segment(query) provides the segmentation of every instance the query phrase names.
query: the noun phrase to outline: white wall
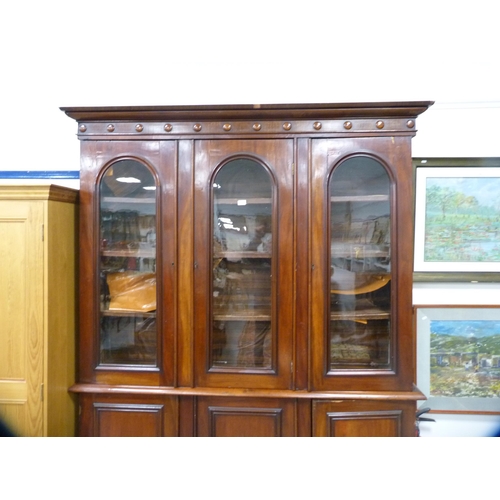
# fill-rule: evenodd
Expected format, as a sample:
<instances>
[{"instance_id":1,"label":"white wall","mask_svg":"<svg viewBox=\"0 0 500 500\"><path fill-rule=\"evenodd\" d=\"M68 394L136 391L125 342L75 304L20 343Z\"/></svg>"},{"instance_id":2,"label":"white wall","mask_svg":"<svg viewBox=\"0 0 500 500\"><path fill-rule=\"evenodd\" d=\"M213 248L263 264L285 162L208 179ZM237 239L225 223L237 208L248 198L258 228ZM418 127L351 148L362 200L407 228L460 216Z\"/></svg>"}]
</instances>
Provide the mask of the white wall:
<instances>
[{"instance_id":1,"label":"white wall","mask_svg":"<svg viewBox=\"0 0 500 500\"><path fill-rule=\"evenodd\" d=\"M197 0L168 1L90 0L74 2L28 0L24 2L6 2L2 7L0 38L2 57L0 136L1 170L79 170L79 145L76 135L76 123L61 112L59 106L205 104L433 100L437 103L417 120L418 133L413 143L413 156L500 156L500 100L497 15L494 2L433 2L370 1L342 2L310 0L306 2ZM466 435L475 423L465 422Z\"/></svg>"},{"instance_id":2,"label":"white wall","mask_svg":"<svg viewBox=\"0 0 500 500\"><path fill-rule=\"evenodd\" d=\"M475 1L473 11L468 2L424 1L415 2L387 1L328 2L312 0L306 2L260 1L243 3L232 1L88 0L84 2L30 1L6 3L2 8L0 39L2 50L2 71L0 131L3 169L79 169L76 124L59 110L59 106L315 102L434 100L437 104L417 121L418 134L414 142L414 156L500 156L500 89L498 85L497 16L492 2Z\"/></svg>"}]
</instances>

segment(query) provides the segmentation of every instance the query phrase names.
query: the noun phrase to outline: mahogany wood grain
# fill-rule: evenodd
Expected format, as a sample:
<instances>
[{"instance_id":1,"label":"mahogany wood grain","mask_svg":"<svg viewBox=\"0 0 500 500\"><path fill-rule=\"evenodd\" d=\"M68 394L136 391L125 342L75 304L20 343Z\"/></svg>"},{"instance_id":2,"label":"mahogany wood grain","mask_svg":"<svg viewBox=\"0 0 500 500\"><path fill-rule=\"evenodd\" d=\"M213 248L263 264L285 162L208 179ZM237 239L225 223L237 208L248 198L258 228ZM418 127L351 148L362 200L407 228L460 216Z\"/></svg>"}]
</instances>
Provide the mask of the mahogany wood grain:
<instances>
[{"instance_id":1,"label":"mahogany wood grain","mask_svg":"<svg viewBox=\"0 0 500 500\"><path fill-rule=\"evenodd\" d=\"M199 398L197 406L197 436L202 437L295 437L295 429L294 402L289 400L259 399L240 399L232 397L228 398Z\"/></svg>"},{"instance_id":2,"label":"mahogany wood grain","mask_svg":"<svg viewBox=\"0 0 500 500\"><path fill-rule=\"evenodd\" d=\"M412 318L413 192L411 145L417 116L433 104L429 101L369 103L60 108L78 123L78 137L81 141L80 236L80 312L79 381L69 389L81 400L80 435L272 436L413 435L416 401L425 398L415 386L415 333ZM372 158L385 167L390 182L391 242L391 310L380 317L391 317L391 357L386 368L331 369L327 356L330 315L330 265L329 216L331 205L328 183L333 170L342 160L360 156ZM265 166L274 182L273 253L265 256L273 262L271 305L259 309L260 321L273 317L273 344L271 368L227 368L211 363L211 317L221 321L235 319L212 307L212 268L216 258L249 259L251 254L218 254L213 248L212 184L219 168L232 159L245 157ZM134 159L148 165L157 180L158 288L158 366L102 366L99 360L99 187L106 168L119 159Z\"/></svg>"},{"instance_id":3,"label":"mahogany wood grain","mask_svg":"<svg viewBox=\"0 0 500 500\"><path fill-rule=\"evenodd\" d=\"M293 313L293 213L293 183L292 166L294 161L292 140L261 141L238 140L230 141L214 140L195 142L195 191L194 195L195 209L195 294L194 298L195 310L195 382L197 386L261 388L291 388L292 371ZM211 253L207 247L212 244L211 221L207 216L211 217L211 192L215 171L230 157L256 158L269 168L275 184L273 215L275 223L273 235L277 242L273 259L273 282L272 365L271 370L245 369L217 369L209 365L210 335L211 328L210 317L210 294L206 293L211 289Z\"/></svg>"},{"instance_id":4,"label":"mahogany wood grain","mask_svg":"<svg viewBox=\"0 0 500 500\"><path fill-rule=\"evenodd\" d=\"M415 433L415 407L409 401L393 402L388 401L384 402L365 400L357 400L349 402L338 400L313 401L313 436L318 437L413 437Z\"/></svg>"},{"instance_id":5,"label":"mahogany wood grain","mask_svg":"<svg viewBox=\"0 0 500 500\"><path fill-rule=\"evenodd\" d=\"M125 398L118 395L103 396L86 396L81 399L82 411L80 425L80 435L99 437L174 437L179 435L177 415L178 411L178 402L176 398L139 397L131 395Z\"/></svg>"},{"instance_id":6,"label":"mahogany wood grain","mask_svg":"<svg viewBox=\"0 0 500 500\"><path fill-rule=\"evenodd\" d=\"M312 265L311 326L312 390L352 390L409 391L413 385L413 360L412 299L413 225L411 200L413 200L411 179L412 173L409 137L379 137L381 138L328 139L313 141L311 187L312 191L311 230ZM329 244L324 236L326 231L327 180L332 169L354 153L374 158L386 167L392 183L391 232L394 251L391 256L392 290L391 301L392 305L391 368L382 370L343 370L328 372L324 347L324 334L326 330L329 312L326 297L329 275L326 268Z\"/></svg>"}]
</instances>

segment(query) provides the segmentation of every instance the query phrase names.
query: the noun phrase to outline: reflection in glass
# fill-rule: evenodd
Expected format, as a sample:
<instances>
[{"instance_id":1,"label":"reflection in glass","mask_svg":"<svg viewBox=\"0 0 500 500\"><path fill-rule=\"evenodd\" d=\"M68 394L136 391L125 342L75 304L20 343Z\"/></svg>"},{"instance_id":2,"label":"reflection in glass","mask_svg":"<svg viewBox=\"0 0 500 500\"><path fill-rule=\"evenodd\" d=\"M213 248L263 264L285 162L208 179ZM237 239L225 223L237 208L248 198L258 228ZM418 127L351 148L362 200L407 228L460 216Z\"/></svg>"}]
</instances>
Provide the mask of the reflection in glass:
<instances>
[{"instance_id":1,"label":"reflection in glass","mask_svg":"<svg viewBox=\"0 0 500 500\"><path fill-rule=\"evenodd\" d=\"M143 164L133 160L121 160L113 164L104 172L100 187L100 303L100 364L127 365L157 365L156 300L156 183L151 171Z\"/></svg>"},{"instance_id":2,"label":"reflection in glass","mask_svg":"<svg viewBox=\"0 0 500 500\"><path fill-rule=\"evenodd\" d=\"M390 320L391 252L390 229L390 180L384 167L372 158L356 157L345 161L334 169L329 182L331 255L330 264L330 296L329 351L330 369L341 369L388 368L390 364Z\"/></svg>"},{"instance_id":3,"label":"reflection in glass","mask_svg":"<svg viewBox=\"0 0 500 500\"><path fill-rule=\"evenodd\" d=\"M238 159L229 162L220 169L213 181L213 245L211 367L268 369L272 367L271 355L272 351L271 277L272 269L272 179L267 169L255 161L248 159Z\"/></svg>"}]
</instances>

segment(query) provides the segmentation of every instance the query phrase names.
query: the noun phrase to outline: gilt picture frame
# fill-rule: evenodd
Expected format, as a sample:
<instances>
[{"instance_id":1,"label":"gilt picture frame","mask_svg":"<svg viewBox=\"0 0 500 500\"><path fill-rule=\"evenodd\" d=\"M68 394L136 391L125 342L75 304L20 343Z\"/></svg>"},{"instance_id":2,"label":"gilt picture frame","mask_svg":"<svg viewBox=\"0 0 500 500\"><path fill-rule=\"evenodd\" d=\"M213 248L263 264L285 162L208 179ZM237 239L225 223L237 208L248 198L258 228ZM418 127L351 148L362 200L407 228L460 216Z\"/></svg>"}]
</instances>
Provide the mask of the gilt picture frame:
<instances>
[{"instance_id":1,"label":"gilt picture frame","mask_svg":"<svg viewBox=\"0 0 500 500\"><path fill-rule=\"evenodd\" d=\"M423 305L414 307L417 338L417 386L427 399L418 405L429 407L434 411L446 413L473 413L500 414L500 306L486 306Z\"/></svg>"},{"instance_id":2,"label":"gilt picture frame","mask_svg":"<svg viewBox=\"0 0 500 500\"><path fill-rule=\"evenodd\" d=\"M500 281L500 159L492 158L484 161L468 159L421 163L415 163L415 237L414 270L418 282L430 272L439 281L447 280L452 281Z\"/></svg>"}]
</instances>

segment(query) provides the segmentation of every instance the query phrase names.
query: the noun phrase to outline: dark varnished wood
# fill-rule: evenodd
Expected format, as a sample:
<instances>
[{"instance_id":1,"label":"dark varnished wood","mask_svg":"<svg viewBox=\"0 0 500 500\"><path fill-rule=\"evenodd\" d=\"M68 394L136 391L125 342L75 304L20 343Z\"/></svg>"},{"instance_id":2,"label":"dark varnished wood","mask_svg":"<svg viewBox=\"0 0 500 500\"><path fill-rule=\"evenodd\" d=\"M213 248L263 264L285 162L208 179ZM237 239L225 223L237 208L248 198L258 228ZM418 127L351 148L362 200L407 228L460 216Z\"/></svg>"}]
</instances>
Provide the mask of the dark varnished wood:
<instances>
[{"instance_id":1,"label":"dark varnished wood","mask_svg":"<svg viewBox=\"0 0 500 500\"><path fill-rule=\"evenodd\" d=\"M293 400L266 399L258 399L218 398L199 398L197 408L197 436L202 437L295 437L295 404Z\"/></svg>"},{"instance_id":2,"label":"dark varnished wood","mask_svg":"<svg viewBox=\"0 0 500 500\"><path fill-rule=\"evenodd\" d=\"M308 210L301 210L300 207L309 206L310 202L309 173L309 159L311 144L310 139L296 139L295 194L296 203L294 204L295 236L295 260L294 264L295 278L295 343L296 347L294 351L295 385L297 389L303 390L309 388L310 362L308 354L309 350L310 316L309 317L311 292L310 283L310 248L309 239L302 236L310 233L310 216Z\"/></svg>"},{"instance_id":3,"label":"dark varnished wood","mask_svg":"<svg viewBox=\"0 0 500 500\"><path fill-rule=\"evenodd\" d=\"M173 437L179 435L177 416L178 412L178 400L174 397L166 397L160 398L153 396L148 397L132 395L126 397L119 395L97 395L93 394L81 396L80 401L81 408L79 429L81 436L108 437Z\"/></svg>"},{"instance_id":4,"label":"dark varnished wood","mask_svg":"<svg viewBox=\"0 0 500 500\"><path fill-rule=\"evenodd\" d=\"M83 382L92 380L102 383L115 383L119 380L133 380L137 383L157 385L173 385L175 369L173 351L177 309L175 305L177 287L176 282L176 209L175 142L138 143L123 141L108 141L104 143L83 142L81 147L80 212L80 342L80 377ZM166 168L156 170L161 191L157 195L157 204L159 213L167 213L175 215L164 219L157 217L162 229L157 231L163 238L157 242L158 251L163 257L156 266L161 277L159 286L163 303L158 312L158 328L159 366L132 372L126 370L98 365L98 353L99 349L97 335L99 320L99 301L94 299L99 296L98 262L99 258L99 223L98 218L99 196L99 187L102 173L110 164L119 159L137 159L152 167L161 164Z\"/></svg>"},{"instance_id":5,"label":"dark varnished wood","mask_svg":"<svg viewBox=\"0 0 500 500\"><path fill-rule=\"evenodd\" d=\"M356 117L414 117L425 111L433 103L429 101L412 102L348 103L331 103L327 104L317 103L291 104L220 105L172 106L150 106L82 107L61 107L60 109L72 118L78 121L107 121L128 120L151 121L205 120L226 121L232 118L240 120L244 119L253 120L276 118L291 119L310 119Z\"/></svg>"},{"instance_id":6,"label":"dark varnished wood","mask_svg":"<svg viewBox=\"0 0 500 500\"><path fill-rule=\"evenodd\" d=\"M293 311L293 228L293 214L290 209L293 204L292 165L294 161L292 140L267 141L249 140L217 141L197 141L195 157L195 225L197 229L195 237L195 342L194 346L195 362L195 381L197 386L289 389L291 385L292 373ZM266 373L252 373L248 370L214 370L208 365L207 355L209 344L210 319L209 314L210 297L206 292L211 289L210 281L211 256L206 243L212 240L211 224L207 224L207 213L211 213L210 194L214 172L224 159L237 155L259 159L269 166L275 182L275 203L273 216L275 221L274 237L279 242L276 253L273 257L275 269L273 276L274 297L279 296L279 300L274 300L272 307L275 320L273 331L273 369Z\"/></svg>"},{"instance_id":7,"label":"dark varnished wood","mask_svg":"<svg viewBox=\"0 0 500 500\"><path fill-rule=\"evenodd\" d=\"M321 401L315 400L313 404L313 436L318 437L411 437L415 435L415 409L413 404L408 401L397 402L389 401L382 402L367 400L356 400L347 402L342 400Z\"/></svg>"},{"instance_id":8,"label":"dark varnished wood","mask_svg":"<svg viewBox=\"0 0 500 500\"><path fill-rule=\"evenodd\" d=\"M60 108L79 123L81 146L80 233L80 309L79 382L70 390L81 397L80 435L223 436L335 436L354 435L413 436L415 403L424 397L414 386L415 342L412 319L413 183L410 142L416 132L415 119L432 103L421 102L272 105L114 107L95 108ZM341 160L357 153L374 158L386 167L391 180L392 248L393 359L389 370L354 370L327 372L325 354L329 284L327 271L329 248L327 239L328 179L332 168ZM268 166L276 183L273 234L275 271L273 275L276 348L271 371L211 369L208 363L211 275L211 181L216 170L228 158L238 156L254 157ZM158 367L98 367L98 331L99 181L105 167L119 158L137 159L148 164L157 177L159 298L158 321Z\"/></svg>"},{"instance_id":9,"label":"dark varnished wood","mask_svg":"<svg viewBox=\"0 0 500 500\"><path fill-rule=\"evenodd\" d=\"M411 314L412 306L413 220L413 207L408 201L412 199L410 138L404 137L382 137L375 140L370 138L344 139L325 139L313 140L312 153L312 179L311 246L312 252L311 291L312 324L311 337L312 347L310 352L312 364L311 390L354 390L362 388L366 390L411 390L413 383L414 352ZM326 180L335 166L351 155L354 151L375 159L386 167L392 183L391 234L397 236L393 238L392 271L392 303L394 319L392 323L394 352L390 369L381 371L370 370L370 376L367 372L351 370L326 375L326 370L323 343L327 325L328 305L324 295L328 287L326 280L329 276L326 268L329 245L324 236L327 210L324 204L327 197L327 187Z\"/></svg>"},{"instance_id":10,"label":"dark varnished wood","mask_svg":"<svg viewBox=\"0 0 500 500\"><path fill-rule=\"evenodd\" d=\"M164 396L192 397L205 396L234 396L242 398L264 398L297 399L328 399L343 400L364 399L384 401L403 401L407 400L415 402L424 399L424 395L416 387L411 391L331 391L286 390L266 389L225 388L205 387L195 387L191 388L181 387L152 386L109 384L84 384L80 383L73 386L69 391L81 394L113 394L147 396L159 395Z\"/></svg>"}]
</instances>

